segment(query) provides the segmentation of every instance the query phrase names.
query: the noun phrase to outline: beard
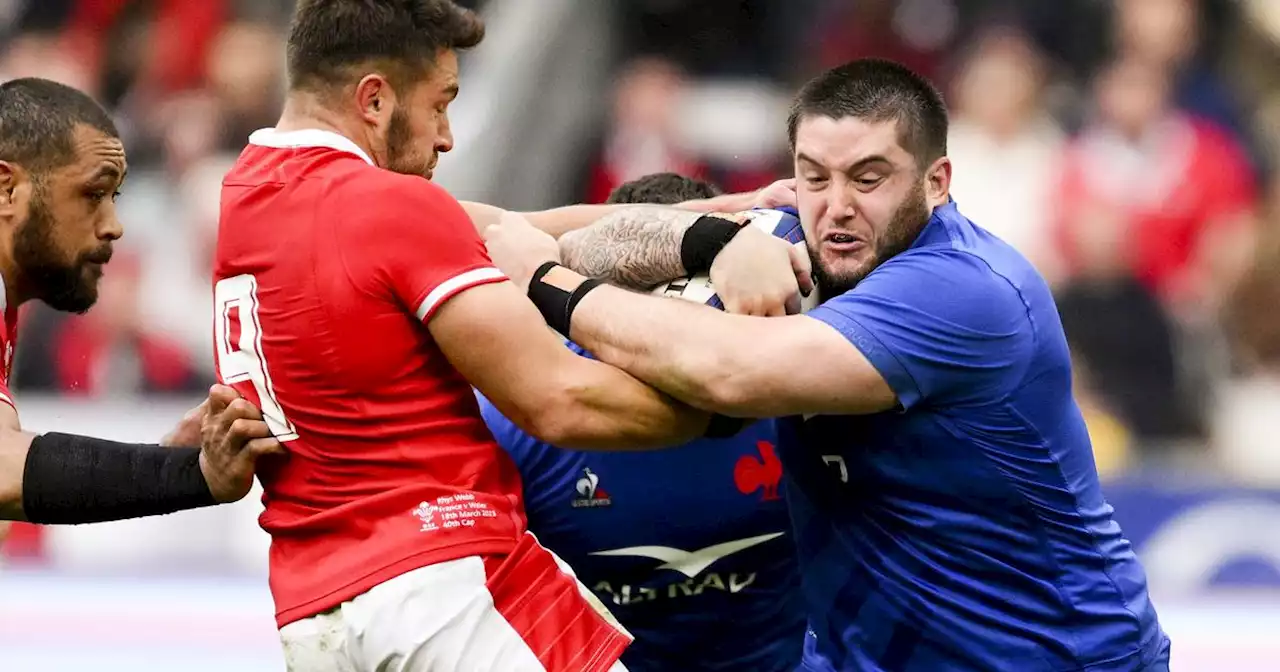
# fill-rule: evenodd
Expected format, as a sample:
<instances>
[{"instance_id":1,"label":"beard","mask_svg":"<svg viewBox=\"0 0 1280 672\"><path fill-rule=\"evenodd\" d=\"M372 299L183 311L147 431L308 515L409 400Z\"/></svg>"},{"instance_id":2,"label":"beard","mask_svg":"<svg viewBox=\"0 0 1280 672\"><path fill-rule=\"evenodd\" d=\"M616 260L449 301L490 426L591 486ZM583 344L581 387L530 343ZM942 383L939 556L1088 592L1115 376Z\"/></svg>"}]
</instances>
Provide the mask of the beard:
<instances>
[{"instance_id":1,"label":"beard","mask_svg":"<svg viewBox=\"0 0 1280 672\"><path fill-rule=\"evenodd\" d=\"M410 130L407 113L402 109L397 108L393 113L388 125L387 136L387 169L397 173L418 176L429 179L431 174L430 161L423 159L413 151L412 134Z\"/></svg>"},{"instance_id":2,"label":"beard","mask_svg":"<svg viewBox=\"0 0 1280 672\"><path fill-rule=\"evenodd\" d=\"M827 300L851 290L881 264L908 249L914 242L930 219L931 212L927 205L923 187L918 182L907 195L897 209L883 233L875 242L872 257L864 264L850 271L839 272L826 268L821 261L819 250L820 240L807 245L815 284L821 300Z\"/></svg>"},{"instance_id":3,"label":"beard","mask_svg":"<svg viewBox=\"0 0 1280 672\"><path fill-rule=\"evenodd\" d=\"M99 248L80 255L70 264L62 260L52 236L56 223L42 195L38 191L33 196L29 217L14 233L14 259L25 285L30 288L34 296L56 310L80 314L86 312L97 300L99 275L90 269L90 263L107 263L112 253L110 243L105 243Z\"/></svg>"}]
</instances>

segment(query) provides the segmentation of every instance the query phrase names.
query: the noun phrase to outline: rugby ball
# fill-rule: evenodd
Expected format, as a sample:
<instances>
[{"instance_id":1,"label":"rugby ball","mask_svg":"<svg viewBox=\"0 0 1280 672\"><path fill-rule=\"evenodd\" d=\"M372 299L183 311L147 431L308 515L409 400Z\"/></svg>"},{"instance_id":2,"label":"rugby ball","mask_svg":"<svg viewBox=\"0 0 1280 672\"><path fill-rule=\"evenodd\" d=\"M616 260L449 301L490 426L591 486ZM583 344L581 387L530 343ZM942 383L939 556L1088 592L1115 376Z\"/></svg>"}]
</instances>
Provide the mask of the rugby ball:
<instances>
[{"instance_id":1,"label":"rugby ball","mask_svg":"<svg viewBox=\"0 0 1280 672\"><path fill-rule=\"evenodd\" d=\"M749 218L748 224L785 240L800 248L804 252L805 241L802 227L798 218L782 210L760 209L736 214ZM724 308L707 274L700 274L674 280L652 290L653 295L677 298L705 304L721 310ZM807 311L817 306L817 293L813 292L807 297L802 297L802 310Z\"/></svg>"}]
</instances>

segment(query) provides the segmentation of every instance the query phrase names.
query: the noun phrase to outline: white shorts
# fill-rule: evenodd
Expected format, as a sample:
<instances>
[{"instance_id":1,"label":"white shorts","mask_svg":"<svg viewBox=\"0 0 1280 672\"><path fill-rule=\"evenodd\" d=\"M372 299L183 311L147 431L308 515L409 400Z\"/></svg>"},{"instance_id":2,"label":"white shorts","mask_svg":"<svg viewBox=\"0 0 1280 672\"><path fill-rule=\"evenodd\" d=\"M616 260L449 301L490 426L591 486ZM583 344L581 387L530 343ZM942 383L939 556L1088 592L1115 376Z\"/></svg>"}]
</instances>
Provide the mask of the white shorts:
<instances>
[{"instance_id":1,"label":"white shorts","mask_svg":"<svg viewBox=\"0 0 1280 672\"><path fill-rule=\"evenodd\" d=\"M471 556L413 570L381 584L330 611L285 625L280 631L289 672L616 672L626 670L617 659L631 638L595 596L578 581L566 564L530 536L511 555L494 558Z\"/></svg>"}]
</instances>

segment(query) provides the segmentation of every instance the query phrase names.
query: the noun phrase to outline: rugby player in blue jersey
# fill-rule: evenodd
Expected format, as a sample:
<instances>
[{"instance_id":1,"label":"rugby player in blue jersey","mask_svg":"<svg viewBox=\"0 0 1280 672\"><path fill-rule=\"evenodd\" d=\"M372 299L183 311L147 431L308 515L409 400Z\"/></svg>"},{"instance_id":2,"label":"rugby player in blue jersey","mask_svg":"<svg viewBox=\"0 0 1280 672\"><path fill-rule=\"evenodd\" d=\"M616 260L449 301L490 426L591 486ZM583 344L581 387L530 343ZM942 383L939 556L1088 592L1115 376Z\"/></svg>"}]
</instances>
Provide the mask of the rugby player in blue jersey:
<instances>
[{"instance_id":1,"label":"rugby player in blue jersey","mask_svg":"<svg viewBox=\"0 0 1280 672\"><path fill-rule=\"evenodd\" d=\"M548 318L594 354L687 403L728 416L747 418L792 416L799 442L780 444L810 626L801 669L901 672L968 670L1132 672L1167 671L1170 647L1150 601L1145 574L1103 498L1084 422L1072 397L1069 356L1057 310L1045 281L1019 253L964 217L949 195L952 166L946 157L947 113L932 84L895 62L861 59L819 75L798 92L789 122L801 216L823 304L806 315L769 318L730 315L681 301L664 301L577 279L567 270L551 266L559 251L546 236L516 220L487 231L491 255L514 280L528 284L530 296ZM665 237L678 243L631 257L704 259L722 247L724 256L757 231L745 226L738 233L696 213L639 208L607 216L610 226L657 227L701 234Z\"/></svg>"},{"instance_id":2,"label":"rugby player in blue jersey","mask_svg":"<svg viewBox=\"0 0 1280 672\"><path fill-rule=\"evenodd\" d=\"M621 659L631 672L661 672L669 670L788 672L799 664L805 629L805 617L787 511L779 488L783 469L778 454L778 426L772 419L751 424L731 439L705 439L667 450L651 452L579 452L555 447L528 435L481 396L481 408L490 429L521 471L530 531L572 567L581 581L594 591L635 639ZM713 185L671 173L659 173L618 186L608 202L675 204L720 196Z\"/></svg>"}]
</instances>

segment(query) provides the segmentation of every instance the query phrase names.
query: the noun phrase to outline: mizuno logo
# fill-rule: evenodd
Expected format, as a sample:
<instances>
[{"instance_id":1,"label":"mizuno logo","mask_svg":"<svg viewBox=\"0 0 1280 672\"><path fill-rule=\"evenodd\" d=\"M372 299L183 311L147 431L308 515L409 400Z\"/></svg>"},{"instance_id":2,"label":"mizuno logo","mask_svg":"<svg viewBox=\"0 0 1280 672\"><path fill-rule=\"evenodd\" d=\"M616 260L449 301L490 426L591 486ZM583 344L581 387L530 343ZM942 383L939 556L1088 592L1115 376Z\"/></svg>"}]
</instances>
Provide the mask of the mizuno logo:
<instances>
[{"instance_id":1,"label":"mizuno logo","mask_svg":"<svg viewBox=\"0 0 1280 672\"><path fill-rule=\"evenodd\" d=\"M692 579L714 563L728 556L777 538L785 533L779 532L726 542L690 552L670 547L660 546L641 546L596 552L590 555L597 556L644 557L662 561L666 563L656 568L675 570Z\"/></svg>"}]
</instances>

